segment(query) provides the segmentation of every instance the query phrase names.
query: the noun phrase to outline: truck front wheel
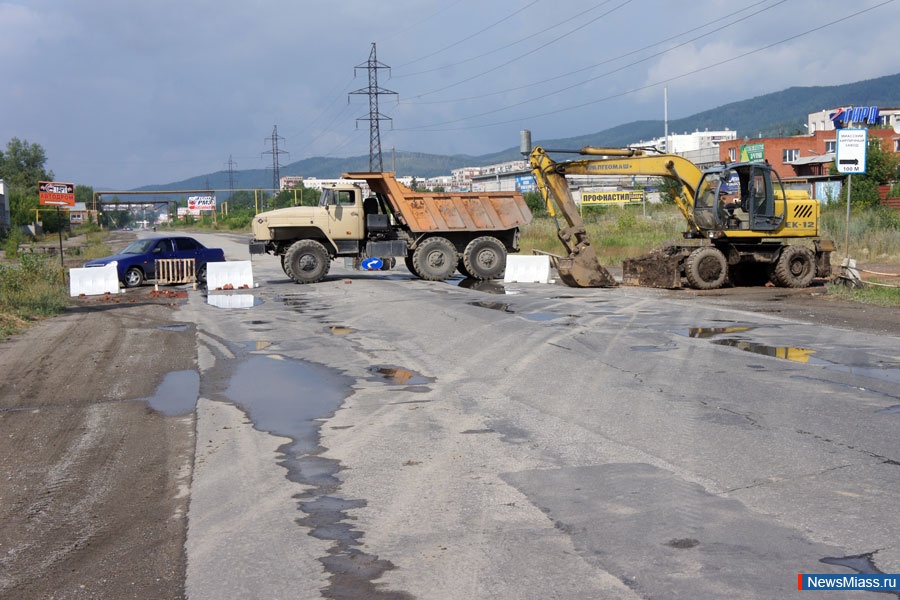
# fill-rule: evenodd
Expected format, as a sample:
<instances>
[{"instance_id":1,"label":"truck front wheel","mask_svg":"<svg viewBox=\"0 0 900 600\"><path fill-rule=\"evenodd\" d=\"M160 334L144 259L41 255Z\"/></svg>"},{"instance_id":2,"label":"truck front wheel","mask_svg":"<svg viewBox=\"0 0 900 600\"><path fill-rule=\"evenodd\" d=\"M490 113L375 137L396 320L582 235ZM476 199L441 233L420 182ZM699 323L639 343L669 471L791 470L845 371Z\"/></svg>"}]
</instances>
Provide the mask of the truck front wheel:
<instances>
[{"instance_id":1,"label":"truck front wheel","mask_svg":"<svg viewBox=\"0 0 900 600\"><path fill-rule=\"evenodd\" d=\"M413 254L412 261L416 274L423 279L431 281L441 281L447 278L456 270L458 259L456 249L450 241L442 237L431 237L424 240L416 249Z\"/></svg>"},{"instance_id":2,"label":"truck front wheel","mask_svg":"<svg viewBox=\"0 0 900 600\"><path fill-rule=\"evenodd\" d=\"M286 252L284 270L296 283L303 284L320 282L327 274L330 268L331 259L322 244L313 240L300 240L291 245Z\"/></svg>"},{"instance_id":3,"label":"truck front wheel","mask_svg":"<svg viewBox=\"0 0 900 600\"><path fill-rule=\"evenodd\" d=\"M490 236L483 236L473 240L467 245L463 254L463 261L467 272L474 278L484 280L495 279L501 277L505 271L506 261L506 249L498 239Z\"/></svg>"}]
</instances>

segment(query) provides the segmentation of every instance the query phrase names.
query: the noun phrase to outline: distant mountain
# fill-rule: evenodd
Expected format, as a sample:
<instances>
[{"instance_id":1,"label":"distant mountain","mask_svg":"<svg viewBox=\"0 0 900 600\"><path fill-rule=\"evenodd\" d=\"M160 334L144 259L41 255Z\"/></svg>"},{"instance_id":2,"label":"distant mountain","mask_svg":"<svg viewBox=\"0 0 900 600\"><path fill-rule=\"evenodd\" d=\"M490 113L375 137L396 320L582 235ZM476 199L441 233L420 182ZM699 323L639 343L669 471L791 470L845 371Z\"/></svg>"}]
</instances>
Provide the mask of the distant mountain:
<instances>
[{"instance_id":1,"label":"distant mountain","mask_svg":"<svg viewBox=\"0 0 900 600\"><path fill-rule=\"evenodd\" d=\"M684 118L669 121L669 131L675 133L729 128L736 131L739 137L763 137L792 135L802 131L809 113L842 106L859 106L900 107L900 74L836 86L792 87L785 90L729 104ZM384 153L383 160L386 169L393 169L399 174L425 178L448 174L451 170L468 166L480 166L521 159L517 146L494 153L477 156L459 155L440 155L406 152ZM571 138L534 140L534 144L552 148L576 149L586 145L618 147L662 136L665 126L663 120L642 120L621 125L599 132ZM280 174L322 178L338 178L342 172L368 170L368 155L346 158L312 157L280 167ZM163 185L144 186L140 191L212 188L228 189L228 172L221 171ZM236 171L237 188L271 188L272 170L257 170Z\"/></svg>"}]
</instances>

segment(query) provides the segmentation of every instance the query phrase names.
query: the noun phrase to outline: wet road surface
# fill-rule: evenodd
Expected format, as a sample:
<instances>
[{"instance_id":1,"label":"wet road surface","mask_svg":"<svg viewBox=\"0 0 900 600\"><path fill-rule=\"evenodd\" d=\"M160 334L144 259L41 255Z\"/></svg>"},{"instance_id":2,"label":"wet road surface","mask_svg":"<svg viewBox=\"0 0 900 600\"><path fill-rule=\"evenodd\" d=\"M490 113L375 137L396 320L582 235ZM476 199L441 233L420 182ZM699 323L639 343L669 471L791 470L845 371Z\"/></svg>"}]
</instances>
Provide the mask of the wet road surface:
<instances>
[{"instance_id":1,"label":"wet road surface","mask_svg":"<svg viewBox=\"0 0 900 600\"><path fill-rule=\"evenodd\" d=\"M797 573L900 572L900 520L895 509L900 483L900 391L900 345L897 337L819 326L636 289L575 290L549 285L431 283L412 279L402 268L386 273L351 272L336 261L327 280L312 286L290 284L273 257L252 260L257 287L250 301L212 303L197 292L178 315L197 330L198 347L197 443L187 539L187 596L192 599L225 597L470 599L475 598L832 598L828 593L796 591ZM886 597L854 591L843 598Z\"/></svg>"}]
</instances>

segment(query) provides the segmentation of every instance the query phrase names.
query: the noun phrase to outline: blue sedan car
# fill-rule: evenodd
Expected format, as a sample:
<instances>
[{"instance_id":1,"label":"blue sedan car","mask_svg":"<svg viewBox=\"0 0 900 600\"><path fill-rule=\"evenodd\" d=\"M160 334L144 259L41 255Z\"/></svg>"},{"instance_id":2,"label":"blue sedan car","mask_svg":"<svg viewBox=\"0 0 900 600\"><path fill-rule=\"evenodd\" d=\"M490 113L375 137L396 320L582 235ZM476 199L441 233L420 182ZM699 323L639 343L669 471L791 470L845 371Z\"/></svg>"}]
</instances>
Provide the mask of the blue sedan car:
<instances>
[{"instance_id":1,"label":"blue sedan car","mask_svg":"<svg viewBox=\"0 0 900 600\"><path fill-rule=\"evenodd\" d=\"M182 236L164 236L137 240L128 245L118 254L86 262L85 267L105 266L114 261L117 261L117 276L126 288L139 287L145 280L154 278L155 261L161 259L195 259L197 280L203 284L206 280L207 262L225 262L224 251L219 248L208 248L193 238Z\"/></svg>"}]
</instances>

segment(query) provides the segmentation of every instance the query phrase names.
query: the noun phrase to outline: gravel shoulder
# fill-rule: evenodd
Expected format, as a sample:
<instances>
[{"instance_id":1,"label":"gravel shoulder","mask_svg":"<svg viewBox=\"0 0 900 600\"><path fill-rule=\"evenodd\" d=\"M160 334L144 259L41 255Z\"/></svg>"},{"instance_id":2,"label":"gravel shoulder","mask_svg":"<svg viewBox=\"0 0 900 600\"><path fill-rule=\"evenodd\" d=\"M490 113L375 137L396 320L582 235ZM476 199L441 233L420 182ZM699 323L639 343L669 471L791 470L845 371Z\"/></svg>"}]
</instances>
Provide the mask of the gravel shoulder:
<instances>
[{"instance_id":1,"label":"gravel shoulder","mask_svg":"<svg viewBox=\"0 0 900 600\"><path fill-rule=\"evenodd\" d=\"M173 324L177 311L170 298L158 299L130 294L105 302L82 302L64 314L0 344L0 594L0 598L183 598L185 526L190 478L194 449L194 416L167 417L153 411L140 399L151 397L167 372L193 368L196 354L195 332L160 328Z\"/></svg>"}]
</instances>

